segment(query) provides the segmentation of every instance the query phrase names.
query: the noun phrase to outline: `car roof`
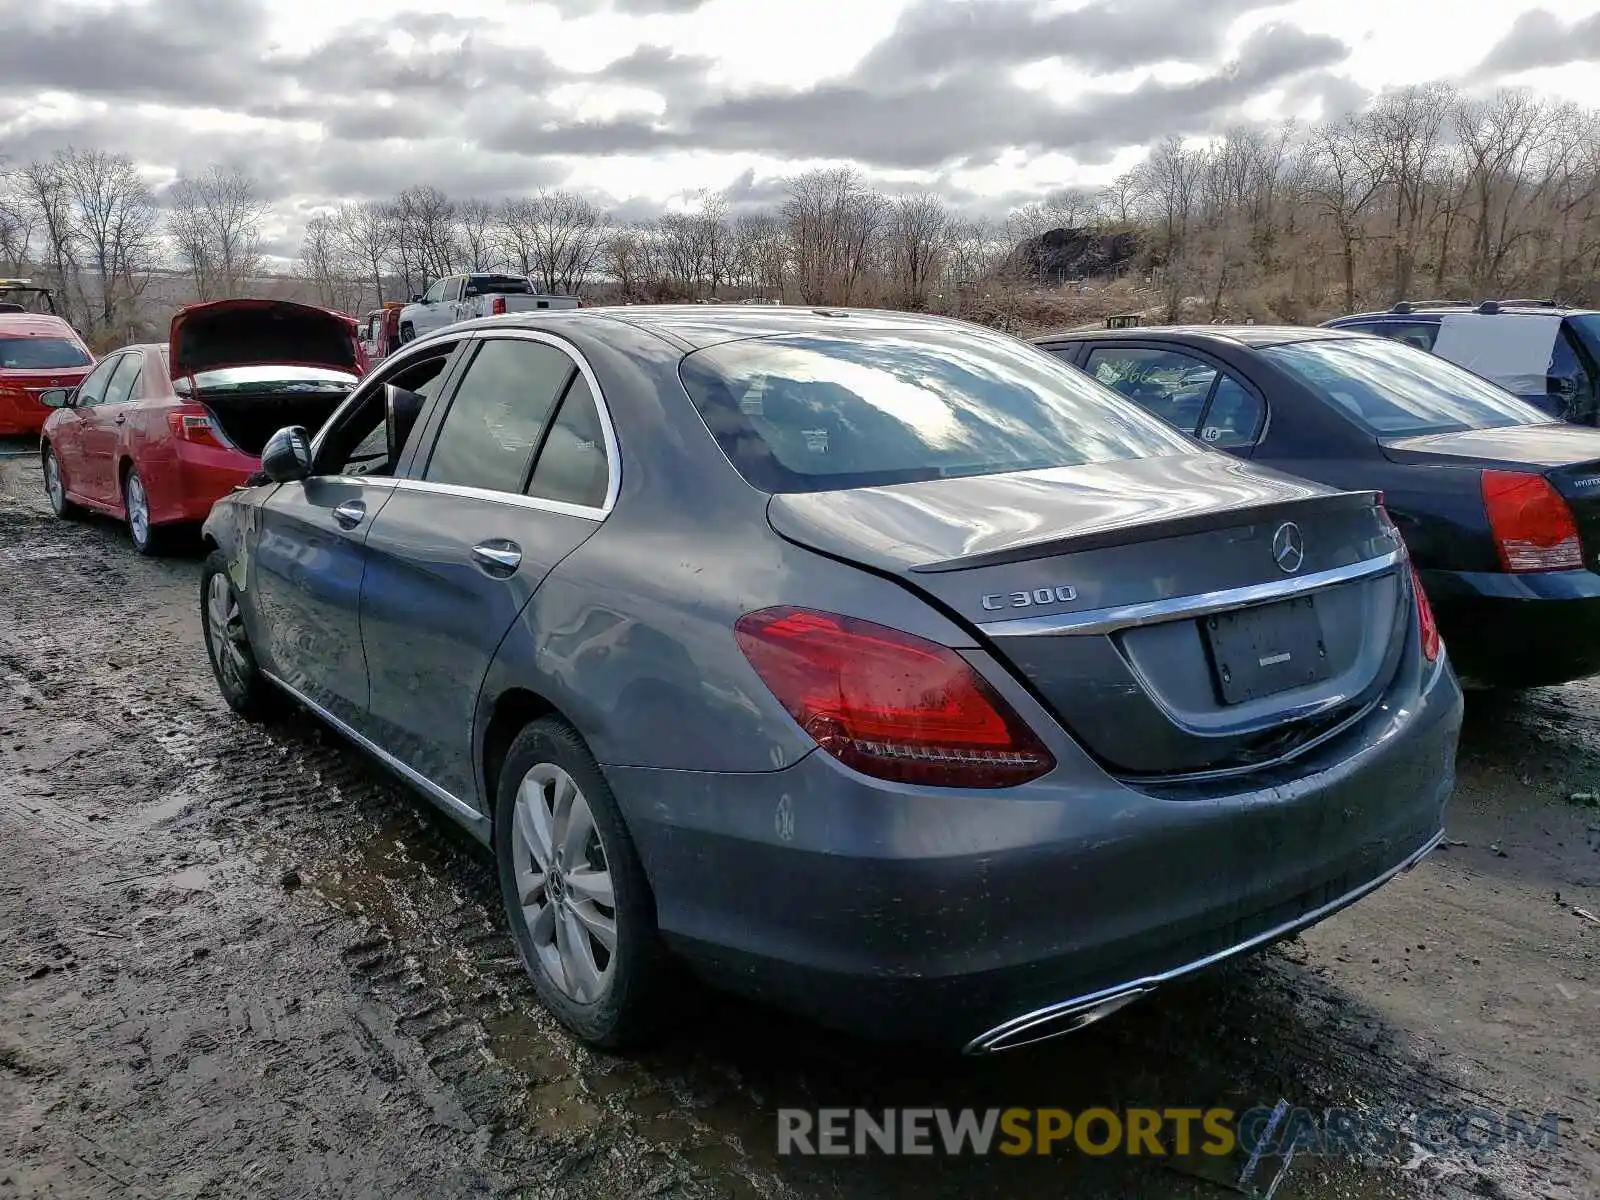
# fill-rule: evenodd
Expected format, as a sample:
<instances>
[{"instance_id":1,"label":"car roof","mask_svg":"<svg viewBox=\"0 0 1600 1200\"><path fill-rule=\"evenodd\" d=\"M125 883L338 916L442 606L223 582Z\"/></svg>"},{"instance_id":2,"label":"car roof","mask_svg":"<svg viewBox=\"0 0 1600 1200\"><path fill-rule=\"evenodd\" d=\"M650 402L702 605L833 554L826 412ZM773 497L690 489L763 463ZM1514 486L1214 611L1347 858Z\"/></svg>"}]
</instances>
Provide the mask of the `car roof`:
<instances>
[{"instance_id":1,"label":"car roof","mask_svg":"<svg viewBox=\"0 0 1600 1200\"><path fill-rule=\"evenodd\" d=\"M616 322L657 335L690 351L727 341L786 334L846 335L897 331L909 333L974 327L970 323L953 318L875 309L784 306L697 305L624 305L514 313L450 325L439 334L475 328L530 328L593 333L601 323Z\"/></svg>"},{"instance_id":2,"label":"car roof","mask_svg":"<svg viewBox=\"0 0 1600 1200\"><path fill-rule=\"evenodd\" d=\"M75 341L80 340L76 331L65 319L55 315L28 313L0 313L0 333L10 335L33 336L66 336Z\"/></svg>"},{"instance_id":3,"label":"car roof","mask_svg":"<svg viewBox=\"0 0 1600 1200\"><path fill-rule=\"evenodd\" d=\"M1600 311L1583 307L1541 302L1486 302L1482 304L1458 303L1417 303L1385 310L1344 315L1332 319L1340 321L1393 319L1401 320L1418 316L1441 316L1462 315L1485 316L1535 316L1558 319L1571 315L1585 315Z\"/></svg>"},{"instance_id":4,"label":"car roof","mask_svg":"<svg viewBox=\"0 0 1600 1200\"><path fill-rule=\"evenodd\" d=\"M1172 338L1199 342L1208 341L1251 347L1264 347L1298 342L1372 336L1343 329L1286 325L1280 326L1237 325L1158 326L1069 331L1036 335L1030 339L1033 343L1097 341L1136 341L1142 338Z\"/></svg>"}]
</instances>

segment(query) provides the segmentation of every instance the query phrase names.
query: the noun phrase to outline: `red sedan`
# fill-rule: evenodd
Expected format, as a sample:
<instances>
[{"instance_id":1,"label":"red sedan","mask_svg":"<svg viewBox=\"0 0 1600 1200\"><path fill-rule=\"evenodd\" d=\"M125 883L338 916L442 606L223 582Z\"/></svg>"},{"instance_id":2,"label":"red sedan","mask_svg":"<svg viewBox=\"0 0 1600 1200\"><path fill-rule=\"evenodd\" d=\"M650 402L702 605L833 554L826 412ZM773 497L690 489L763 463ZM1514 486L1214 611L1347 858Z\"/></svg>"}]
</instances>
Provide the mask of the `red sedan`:
<instances>
[{"instance_id":1,"label":"red sedan","mask_svg":"<svg viewBox=\"0 0 1600 1200\"><path fill-rule=\"evenodd\" d=\"M215 501L259 471L259 453L272 432L287 425L320 426L354 386L366 367L353 316L288 301L228 300L186 307L172 319L168 344L131 345L109 354L75 390L48 391L42 399L53 411L43 426L41 451L46 489L56 515L68 518L81 506L125 519L135 548L144 555L157 552L167 531L204 520Z\"/></svg>"},{"instance_id":2,"label":"red sedan","mask_svg":"<svg viewBox=\"0 0 1600 1200\"><path fill-rule=\"evenodd\" d=\"M38 433L51 413L39 397L51 388L76 388L93 368L95 360L74 329L64 320L55 316L22 312L0 312L0 435L22 435Z\"/></svg>"}]
</instances>

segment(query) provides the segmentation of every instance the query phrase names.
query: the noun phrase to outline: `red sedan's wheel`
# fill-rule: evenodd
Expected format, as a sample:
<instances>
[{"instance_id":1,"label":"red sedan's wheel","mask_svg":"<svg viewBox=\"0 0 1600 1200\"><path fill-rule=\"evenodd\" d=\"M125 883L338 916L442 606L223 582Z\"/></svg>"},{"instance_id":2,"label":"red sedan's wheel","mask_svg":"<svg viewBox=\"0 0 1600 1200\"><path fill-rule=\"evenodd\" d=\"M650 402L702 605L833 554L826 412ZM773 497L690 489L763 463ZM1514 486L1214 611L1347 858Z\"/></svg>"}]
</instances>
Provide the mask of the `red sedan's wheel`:
<instances>
[{"instance_id":1,"label":"red sedan's wheel","mask_svg":"<svg viewBox=\"0 0 1600 1200\"><path fill-rule=\"evenodd\" d=\"M139 554L147 556L158 554L161 550L163 530L151 525L148 495L136 467L129 466L125 477L123 491L129 534L135 549Z\"/></svg>"},{"instance_id":2,"label":"red sedan's wheel","mask_svg":"<svg viewBox=\"0 0 1600 1200\"><path fill-rule=\"evenodd\" d=\"M57 517L67 519L76 517L82 511L67 498L64 475L59 461L52 447L47 443L42 450L42 464L45 488L52 510Z\"/></svg>"}]
</instances>

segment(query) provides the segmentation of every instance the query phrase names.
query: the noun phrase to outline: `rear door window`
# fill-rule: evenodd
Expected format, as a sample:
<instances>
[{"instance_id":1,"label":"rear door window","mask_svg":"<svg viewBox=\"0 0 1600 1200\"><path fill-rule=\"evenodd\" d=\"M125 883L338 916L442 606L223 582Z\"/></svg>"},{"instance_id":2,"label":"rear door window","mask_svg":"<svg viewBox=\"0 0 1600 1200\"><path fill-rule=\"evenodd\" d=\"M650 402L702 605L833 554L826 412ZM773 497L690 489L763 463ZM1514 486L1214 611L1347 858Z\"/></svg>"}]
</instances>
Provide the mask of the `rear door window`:
<instances>
[{"instance_id":1,"label":"rear door window","mask_svg":"<svg viewBox=\"0 0 1600 1200\"><path fill-rule=\"evenodd\" d=\"M1437 321L1382 320L1370 322L1352 323L1340 327L1379 335L1425 351L1432 351L1439 335L1440 325Z\"/></svg>"},{"instance_id":2,"label":"rear door window","mask_svg":"<svg viewBox=\"0 0 1600 1200\"><path fill-rule=\"evenodd\" d=\"M523 493L535 452L558 396L564 391L576 369L573 359L553 345L526 340L498 339L483 342L454 392L423 477L425 481L517 494Z\"/></svg>"},{"instance_id":3,"label":"rear door window","mask_svg":"<svg viewBox=\"0 0 1600 1200\"><path fill-rule=\"evenodd\" d=\"M1095 348L1088 356L1084 367L1095 379L1123 395L1166 423L1191 435L1196 434L1217 372L1215 368L1195 356L1168 349L1117 346Z\"/></svg>"},{"instance_id":4,"label":"rear door window","mask_svg":"<svg viewBox=\"0 0 1600 1200\"><path fill-rule=\"evenodd\" d=\"M1264 423L1265 407L1261 399L1238 380L1225 372L1220 374L1200 426L1198 435L1203 442L1217 449L1237 449L1254 444Z\"/></svg>"},{"instance_id":5,"label":"rear door window","mask_svg":"<svg viewBox=\"0 0 1600 1200\"><path fill-rule=\"evenodd\" d=\"M137 393L137 385L143 368L143 354L138 352L130 352L123 355L106 389L102 402L107 405L121 404L135 397Z\"/></svg>"},{"instance_id":6,"label":"rear door window","mask_svg":"<svg viewBox=\"0 0 1600 1200\"><path fill-rule=\"evenodd\" d=\"M528 490L530 496L598 509L603 506L608 491L609 469L606 447L596 403L586 378L580 373L574 377L545 438Z\"/></svg>"}]
</instances>

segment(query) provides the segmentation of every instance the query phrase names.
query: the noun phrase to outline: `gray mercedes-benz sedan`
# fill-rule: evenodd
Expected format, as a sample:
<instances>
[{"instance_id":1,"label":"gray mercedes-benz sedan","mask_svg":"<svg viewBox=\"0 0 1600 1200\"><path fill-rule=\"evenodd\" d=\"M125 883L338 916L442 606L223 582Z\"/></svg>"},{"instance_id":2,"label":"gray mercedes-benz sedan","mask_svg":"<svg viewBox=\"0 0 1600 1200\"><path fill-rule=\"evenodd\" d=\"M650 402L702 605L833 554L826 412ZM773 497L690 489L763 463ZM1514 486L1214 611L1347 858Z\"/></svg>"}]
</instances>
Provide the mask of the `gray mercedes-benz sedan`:
<instances>
[{"instance_id":1,"label":"gray mercedes-benz sedan","mask_svg":"<svg viewBox=\"0 0 1600 1200\"><path fill-rule=\"evenodd\" d=\"M1189 440L1089 378L1015 338L946 318L854 310L624 306L495 318L448 327L387 358L318 431L280 430L263 453L263 475L210 513L201 590L208 652L227 703L253 717L289 697L374 756L494 848L510 926L543 1002L579 1037L609 1047L639 1042L673 1006L675 968L854 1033L991 1052L1072 1030L1173 979L1314 924L1414 864L1439 841L1461 719L1461 696L1402 544L1375 493L1338 491L1252 466Z\"/></svg>"}]
</instances>

